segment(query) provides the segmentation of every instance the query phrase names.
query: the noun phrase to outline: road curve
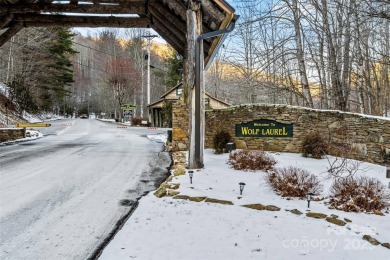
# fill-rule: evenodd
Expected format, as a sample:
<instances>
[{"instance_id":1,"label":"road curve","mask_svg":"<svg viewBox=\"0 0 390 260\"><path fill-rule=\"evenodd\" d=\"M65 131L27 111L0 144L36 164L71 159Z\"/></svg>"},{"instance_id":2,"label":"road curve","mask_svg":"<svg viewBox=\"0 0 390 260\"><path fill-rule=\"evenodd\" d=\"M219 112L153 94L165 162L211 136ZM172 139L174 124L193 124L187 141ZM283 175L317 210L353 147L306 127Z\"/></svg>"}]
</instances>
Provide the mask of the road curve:
<instances>
[{"instance_id":1,"label":"road curve","mask_svg":"<svg viewBox=\"0 0 390 260\"><path fill-rule=\"evenodd\" d=\"M86 259L103 240L122 216L128 211L127 207L121 206L119 202L124 199L134 200L146 189L151 189L155 180L161 178L161 170L170 165L166 155L161 157L162 144L148 140L145 134L152 134L160 130L149 130L145 128L117 128L115 124L111 124L89 119L78 119L74 120L52 122L52 128L43 130L49 135L38 140L0 147L0 220L1 242L0 259Z\"/></svg>"}]
</instances>

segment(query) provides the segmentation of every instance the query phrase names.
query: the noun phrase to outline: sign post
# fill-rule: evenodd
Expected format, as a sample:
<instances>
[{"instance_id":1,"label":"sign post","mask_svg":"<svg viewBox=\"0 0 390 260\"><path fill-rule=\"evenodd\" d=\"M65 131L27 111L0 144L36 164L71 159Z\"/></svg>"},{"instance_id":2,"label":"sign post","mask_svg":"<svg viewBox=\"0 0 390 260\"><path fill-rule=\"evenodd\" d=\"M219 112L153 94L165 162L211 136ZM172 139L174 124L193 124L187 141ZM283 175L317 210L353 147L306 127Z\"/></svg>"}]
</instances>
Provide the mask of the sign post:
<instances>
[{"instance_id":1,"label":"sign post","mask_svg":"<svg viewBox=\"0 0 390 260\"><path fill-rule=\"evenodd\" d=\"M136 110L136 106L131 104L124 104L119 107L123 110L123 114L124 118L128 119L131 123L131 118L132 120L134 113L135 108Z\"/></svg>"}]
</instances>

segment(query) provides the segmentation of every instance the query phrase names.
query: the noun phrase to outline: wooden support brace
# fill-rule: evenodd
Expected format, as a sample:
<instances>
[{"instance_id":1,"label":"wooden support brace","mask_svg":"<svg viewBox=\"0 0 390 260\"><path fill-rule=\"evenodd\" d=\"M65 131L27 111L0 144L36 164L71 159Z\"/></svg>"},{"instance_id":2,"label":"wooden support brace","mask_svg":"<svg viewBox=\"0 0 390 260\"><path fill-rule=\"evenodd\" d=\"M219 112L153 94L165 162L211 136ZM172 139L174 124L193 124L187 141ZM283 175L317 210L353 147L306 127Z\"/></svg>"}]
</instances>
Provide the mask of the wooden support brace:
<instances>
[{"instance_id":1,"label":"wooden support brace","mask_svg":"<svg viewBox=\"0 0 390 260\"><path fill-rule=\"evenodd\" d=\"M21 23L17 23L15 24L14 24L9 28L2 34L0 36L0 48L3 45L17 33L23 28L23 24Z\"/></svg>"}]
</instances>

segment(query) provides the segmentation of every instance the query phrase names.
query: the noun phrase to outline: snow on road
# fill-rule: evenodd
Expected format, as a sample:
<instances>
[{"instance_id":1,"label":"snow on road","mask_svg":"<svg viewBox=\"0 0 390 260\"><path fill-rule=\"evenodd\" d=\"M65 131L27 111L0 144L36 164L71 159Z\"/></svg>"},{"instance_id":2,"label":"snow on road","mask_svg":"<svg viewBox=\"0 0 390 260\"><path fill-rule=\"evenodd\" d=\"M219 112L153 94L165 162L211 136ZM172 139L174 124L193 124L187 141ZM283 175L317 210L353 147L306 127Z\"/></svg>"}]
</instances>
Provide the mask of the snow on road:
<instances>
[{"instance_id":1,"label":"snow on road","mask_svg":"<svg viewBox=\"0 0 390 260\"><path fill-rule=\"evenodd\" d=\"M130 209L119 204L122 199L136 200L146 189L154 189L153 182L160 178L162 169L169 165L168 155L161 153L162 143L152 142L144 137L148 133L146 129L117 129L115 125L91 120L76 119L70 124L64 124L60 121L52 123L57 132L38 140L0 147L0 218L1 242L0 259L86 259L103 240L112 229L118 219ZM162 160L164 165L156 165L155 158L166 156Z\"/></svg>"}]
</instances>

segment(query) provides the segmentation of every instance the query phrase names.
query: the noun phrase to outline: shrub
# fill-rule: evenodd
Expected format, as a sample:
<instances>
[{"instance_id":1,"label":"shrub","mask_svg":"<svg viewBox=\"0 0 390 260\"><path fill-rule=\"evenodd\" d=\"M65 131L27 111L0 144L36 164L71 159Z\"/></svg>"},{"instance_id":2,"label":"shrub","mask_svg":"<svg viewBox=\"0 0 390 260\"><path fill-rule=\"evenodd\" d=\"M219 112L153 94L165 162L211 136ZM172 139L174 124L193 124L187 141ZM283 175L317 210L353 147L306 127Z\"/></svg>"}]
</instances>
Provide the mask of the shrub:
<instances>
[{"instance_id":1,"label":"shrub","mask_svg":"<svg viewBox=\"0 0 390 260\"><path fill-rule=\"evenodd\" d=\"M310 156L317 159L321 159L327 152L328 145L324 138L317 132L315 132L308 135L306 136L303 141L303 148L302 146L303 152L303 156L306 157Z\"/></svg>"},{"instance_id":2,"label":"shrub","mask_svg":"<svg viewBox=\"0 0 390 260\"><path fill-rule=\"evenodd\" d=\"M231 139L231 137L229 133L224 131L220 131L214 136L213 141L214 148L215 150L215 154L219 154L223 153L224 150L226 145Z\"/></svg>"},{"instance_id":3,"label":"shrub","mask_svg":"<svg viewBox=\"0 0 390 260\"><path fill-rule=\"evenodd\" d=\"M140 125L142 121L142 118L140 117L133 117L132 120L132 125L135 126Z\"/></svg>"},{"instance_id":4,"label":"shrub","mask_svg":"<svg viewBox=\"0 0 390 260\"><path fill-rule=\"evenodd\" d=\"M331 197L329 203L331 207L348 212L370 212L379 211L389 206L390 198L390 192L378 179L365 177L350 177L348 178L339 178L334 181L331 187Z\"/></svg>"},{"instance_id":5,"label":"shrub","mask_svg":"<svg viewBox=\"0 0 390 260\"><path fill-rule=\"evenodd\" d=\"M236 150L231 153L229 158L229 162L235 170L263 170L267 171L273 168L276 163L273 157L266 153L262 151L250 150Z\"/></svg>"},{"instance_id":6,"label":"shrub","mask_svg":"<svg viewBox=\"0 0 390 260\"><path fill-rule=\"evenodd\" d=\"M268 174L266 178L269 184L277 194L283 197L295 197L304 198L308 192L318 195L322 190L322 186L319 181L317 177L306 170L296 167L291 166L284 168L278 168Z\"/></svg>"}]
</instances>

